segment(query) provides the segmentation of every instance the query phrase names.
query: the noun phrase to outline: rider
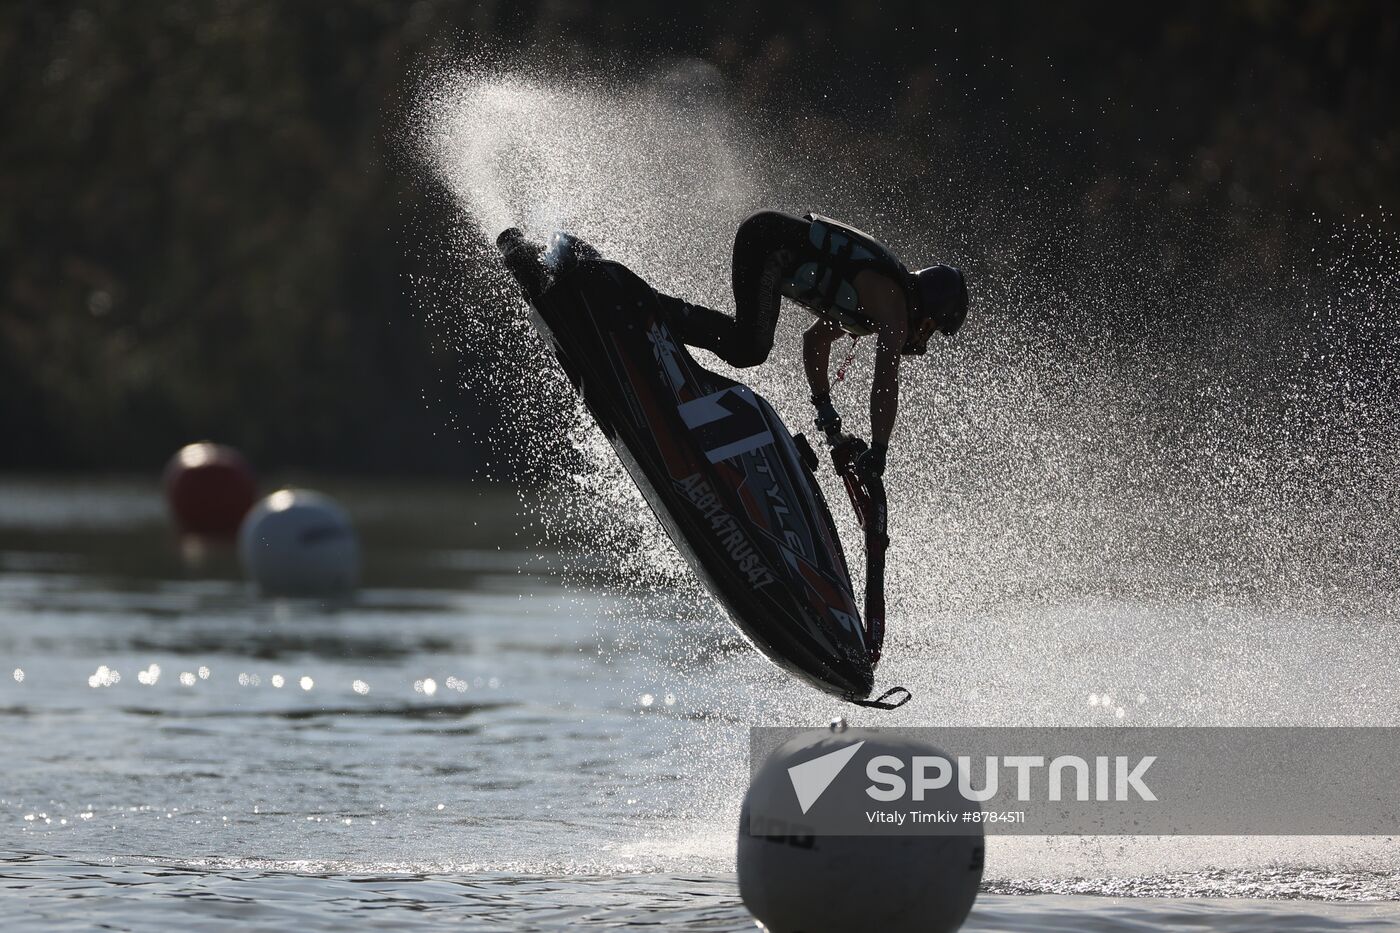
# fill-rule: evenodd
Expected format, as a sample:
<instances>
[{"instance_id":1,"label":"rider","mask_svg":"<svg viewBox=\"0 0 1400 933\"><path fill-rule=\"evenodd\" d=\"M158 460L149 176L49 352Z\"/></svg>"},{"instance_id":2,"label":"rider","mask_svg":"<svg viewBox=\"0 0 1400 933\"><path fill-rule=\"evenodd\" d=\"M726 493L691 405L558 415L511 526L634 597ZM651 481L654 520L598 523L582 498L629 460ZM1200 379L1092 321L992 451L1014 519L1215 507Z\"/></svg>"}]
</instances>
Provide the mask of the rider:
<instances>
[{"instance_id":1,"label":"rider","mask_svg":"<svg viewBox=\"0 0 1400 933\"><path fill-rule=\"evenodd\" d=\"M843 332L855 336L877 335L877 349L871 396L871 445L855 464L862 474L882 476L897 409L900 356L923 354L935 329L951 337L962 324L968 310L968 293L962 271L944 264L910 272L888 247L866 233L815 213L798 217L775 211L761 211L748 217L737 230L733 255L733 285L737 313L734 317L661 294L675 333L683 342L710 350L734 367L747 368L764 362L772 350L781 296L796 301L817 317L803 336L804 365L819 430L840 432L841 418L832 404L828 372L832 344Z\"/></svg>"}]
</instances>

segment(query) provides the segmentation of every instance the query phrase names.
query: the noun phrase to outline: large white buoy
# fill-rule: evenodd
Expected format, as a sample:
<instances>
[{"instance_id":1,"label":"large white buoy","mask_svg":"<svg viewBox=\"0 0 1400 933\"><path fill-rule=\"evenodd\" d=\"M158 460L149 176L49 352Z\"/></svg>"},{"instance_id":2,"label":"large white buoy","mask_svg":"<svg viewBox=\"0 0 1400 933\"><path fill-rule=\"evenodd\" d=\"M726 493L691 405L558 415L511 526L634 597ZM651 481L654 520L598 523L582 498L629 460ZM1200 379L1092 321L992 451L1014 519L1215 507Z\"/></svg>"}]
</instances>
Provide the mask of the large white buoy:
<instances>
[{"instance_id":1,"label":"large white buoy","mask_svg":"<svg viewBox=\"0 0 1400 933\"><path fill-rule=\"evenodd\" d=\"M982 877L984 842L980 823L968 824L967 835L832 836L808 833L799 826L754 836L748 823L751 808L762 814L779 795L794 796L797 783L788 769L828 755L836 778L821 777L821 796L853 800L870 784L863 764L878 755L892 755L908 762L916 755L936 756L944 754L929 744L901 737L844 728L811 734L787 743L771 756L751 782L741 813L737 857L738 882L743 902L756 919L774 933L854 933L859 930L892 933L943 933L959 929L971 909ZM919 808L962 811L978 807L961 799L954 782L945 789L926 793ZM864 742L848 764L838 752Z\"/></svg>"},{"instance_id":2,"label":"large white buoy","mask_svg":"<svg viewBox=\"0 0 1400 933\"><path fill-rule=\"evenodd\" d=\"M239 534L239 553L246 572L265 594L289 596L333 596L347 593L356 586L359 570L359 551L357 539L348 515L335 501L324 495L303 489L282 489L268 496L256 505L243 522Z\"/></svg>"}]
</instances>

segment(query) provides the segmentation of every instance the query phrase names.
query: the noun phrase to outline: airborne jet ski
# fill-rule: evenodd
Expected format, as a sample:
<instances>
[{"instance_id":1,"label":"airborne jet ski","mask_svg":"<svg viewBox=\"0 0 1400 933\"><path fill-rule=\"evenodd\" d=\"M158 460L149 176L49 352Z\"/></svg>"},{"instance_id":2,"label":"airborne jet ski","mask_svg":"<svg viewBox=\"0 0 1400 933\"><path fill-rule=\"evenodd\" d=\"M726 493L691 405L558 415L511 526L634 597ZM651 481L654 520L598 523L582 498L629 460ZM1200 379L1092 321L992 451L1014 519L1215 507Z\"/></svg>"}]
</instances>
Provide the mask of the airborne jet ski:
<instances>
[{"instance_id":1,"label":"airborne jet ski","mask_svg":"<svg viewBox=\"0 0 1400 933\"><path fill-rule=\"evenodd\" d=\"M866 617L862 622L840 539L816 478L817 457L803 435L792 436L769 403L749 387L703 368L671 333L655 291L621 264L604 260L582 241L558 233L548 253L511 227L496 241L533 310L531 321L551 345L563 369L676 546L749 641L770 660L819 689L855 703L891 709L909 698L900 687L870 701L883 633L884 494L879 482L863 483L851 467L864 442L842 435L829 437L834 458L866 534L868 558Z\"/></svg>"}]
</instances>

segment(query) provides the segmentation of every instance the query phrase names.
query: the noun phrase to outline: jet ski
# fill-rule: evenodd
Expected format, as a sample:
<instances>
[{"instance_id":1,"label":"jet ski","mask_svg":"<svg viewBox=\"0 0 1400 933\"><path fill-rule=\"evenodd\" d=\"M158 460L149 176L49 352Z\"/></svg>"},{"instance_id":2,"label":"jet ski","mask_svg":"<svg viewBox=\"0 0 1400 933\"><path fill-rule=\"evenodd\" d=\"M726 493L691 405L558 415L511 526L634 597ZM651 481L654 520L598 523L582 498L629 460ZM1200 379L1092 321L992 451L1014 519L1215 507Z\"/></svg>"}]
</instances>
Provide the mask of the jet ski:
<instances>
[{"instance_id":1,"label":"jet ski","mask_svg":"<svg viewBox=\"0 0 1400 933\"><path fill-rule=\"evenodd\" d=\"M828 437L834 459L866 534L868 578L865 620L858 607L841 542L816 477L817 456L803 435L792 435L769 403L752 388L703 368L673 335L654 289L622 265L602 258L587 243L558 233L548 251L511 227L496 242L532 310L531 321L553 349L561 367L676 546L750 643L774 663L822 691L861 705L892 708L908 700L908 692L898 687L870 701L883 635L883 570L885 510L883 487L857 477L853 464L865 443L842 434Z\"/></svg>"}]
</instances>

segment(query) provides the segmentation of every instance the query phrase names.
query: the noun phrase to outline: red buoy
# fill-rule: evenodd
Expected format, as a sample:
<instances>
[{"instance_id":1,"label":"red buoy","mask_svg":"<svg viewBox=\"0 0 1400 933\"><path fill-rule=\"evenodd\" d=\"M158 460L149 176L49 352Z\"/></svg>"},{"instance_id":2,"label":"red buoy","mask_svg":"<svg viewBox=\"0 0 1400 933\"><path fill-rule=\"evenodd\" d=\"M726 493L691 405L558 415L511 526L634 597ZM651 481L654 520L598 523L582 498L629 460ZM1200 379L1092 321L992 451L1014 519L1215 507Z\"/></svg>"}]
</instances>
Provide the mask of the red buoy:
<instances>
[{"instance_id":1,"label":"red buoy","mask_svg":"<svg viewBox=\"0 0 1400 933\"><path fill-rule=\"evenodd\" d=\"M219 538L232 538L237 532L241 522L258 497L252 469L242 455L232 448L207 441L186 445L173 456L165 469L163 479L166 497L175 524L182 533Z\"/></svg>"}]
</instances>

